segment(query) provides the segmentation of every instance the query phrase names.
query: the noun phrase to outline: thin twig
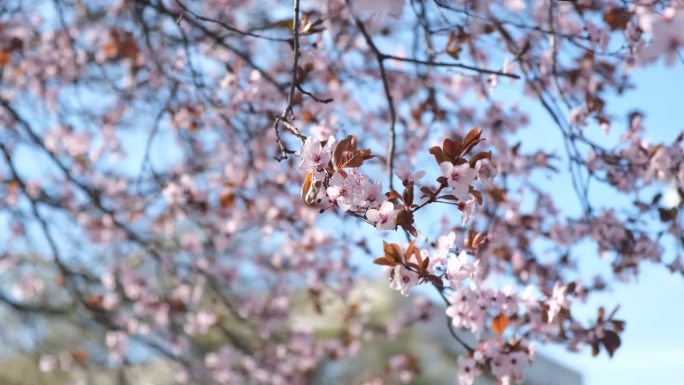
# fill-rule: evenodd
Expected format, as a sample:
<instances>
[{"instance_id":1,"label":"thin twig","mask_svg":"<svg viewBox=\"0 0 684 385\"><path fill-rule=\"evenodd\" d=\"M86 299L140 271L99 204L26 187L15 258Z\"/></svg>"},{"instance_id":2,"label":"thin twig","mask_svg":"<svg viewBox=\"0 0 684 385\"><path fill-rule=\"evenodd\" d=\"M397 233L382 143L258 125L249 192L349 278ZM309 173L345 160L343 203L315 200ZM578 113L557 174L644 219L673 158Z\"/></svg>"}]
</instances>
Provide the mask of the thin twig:
<instances>
[{"instance_id":1,"label":"thin twig","mask_svg":"<svg viewBox=\"0 0 684 385\"><path fill-rule=\"evenodd\" d=\"M227 43L224 38L198 21L198 19L190 18L186 18L187 22L199 29L205 34L215 41L216 43L232 52L244 61L248 65L255 70L258 71L265 80L273 85L279 92L284 93L283 86L273 78L269 72L254 62L253 58L247 53ZM179 15L167 8L161 3L154 3L149 0L139 0L143 4L151 7L162 13L167 15L175 20L182 16L182 13Z\"/></svg>"},{"instance_id":2,"label":"thin twig","mask_svg":"<svg viewBox=\"0 0 684 385\"><path fill-rule=\"evenodd\" d=\"M300 54L299 36L300 22L300 7L299 0L293 0L293 24L292 28L293 38L293 62L291 71L292 77L287 99L287 105L282 114L276 117L273 125L276 137L276 141L280 151L275 157L276 160L281 161L287 158L289 154L293 154L295 152L288 149L284 144L280 136L279 128L282 122L294 134L303 141L305 139L293 125L289 124L288 118L293 115L292 109L293 109L295 90L297 90L299 81L298 76L298 66Z\"/></svg>"},{"instance_id":3,"label":"thin twig","mask_svg":"<svg viewBox=\"0 0 684 385\"><path fill-rule=\"evenodd\" d=\"M294 36L293 43L293 48L294 52L292 70L292 80L288 96L288 102L283 115L286 120L291 113L294 101L294 97L295 91L299 82L298 77L298 65L300 53L299 36L300 23L299 12L299 0L293 0L293 29L292 31Z\"/></svg>"},{"instance_id":4,"label":"thin twig","mask_svg":"<svg viewBox=\"0 0 684 385\"><path fill-rule=\"evenodd\" d=\"M358 18L354 17L355 22L359 31L362 35L373 52L379 67L382 82L384 91L388 104L390 115L390 131L388 145L387 167L388 169L388 181L390 190L393 190L393 172L395 153L396 131L396 123L397 117L393 98L390 90L388 78L384 64L384 60L390 57L382 53L375 44L364 25ZM351 9L347 1L347 6Z\"/></svg>"},{"instance_id":5,"label":"thin twig","mask_svg":"<svg viewBox=\"0 0 684 385\"><path fill-rule=\"evenodd\" d=\"M178 5L187 13L199 20L213 23L218 25L230 31L237 33L241 35L253 37L271 41L284 42L289 42L289 39L272 37L262 35L247 31L243 31L224 22L204 16L198 14L190 9L179 0L175 0ZM183 14L179 15L179 19L182 18Z\"/></svg>"},{"instance_id":6,"label":"thin twig","mask_svg":"<svg viewBox=\"0 0 684 385\"><path fill-rule=\"evenodd\" d=\"M451 63L430 61L413 58L409 58L396 56L387 54L383 54L384 59L406 62L430 66L435 67L449 67L466 69L472 71L484 74L489 74L517 79L521 79L519 75L507 73L506 72L482 68L465 64L459 63Z\"/></svg>"},{"instance_id":7,"label":"thin twig","mask_svg":"<svg viewBox=\"0 0 684 385\"><path fill-rule=\"evenodd\" d=\"M316 96L312 93L308 91L306 91L299 83L296 88L303 94L308 96L316 101L316 102L326 104L330 103L334 101L332 98L328 98L322 99Z\"/></svg>"},{"instance_id":8,"label":"thin twig","mask_svg":"<svg viewBox=\"0 0 684 385\"><path fill-rule=\"evenodd\" d=\"M459 337L456 332L450 318L446 315L446 320L449 331L453 338L463 346L469 353L473 353L474 349ZM434 284L433 285L445 303L447 307L451 305L448 299L444 293L444 289Z\"/></svg>"}]
</instances>

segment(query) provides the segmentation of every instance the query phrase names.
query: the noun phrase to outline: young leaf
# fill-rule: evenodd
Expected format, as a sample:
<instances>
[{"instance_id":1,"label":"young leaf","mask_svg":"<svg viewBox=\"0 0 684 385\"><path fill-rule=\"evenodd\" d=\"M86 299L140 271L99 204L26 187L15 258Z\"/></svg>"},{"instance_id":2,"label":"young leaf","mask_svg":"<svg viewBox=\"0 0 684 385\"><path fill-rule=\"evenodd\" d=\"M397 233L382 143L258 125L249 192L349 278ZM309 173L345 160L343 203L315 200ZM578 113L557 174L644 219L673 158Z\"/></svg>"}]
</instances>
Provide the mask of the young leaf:
<instances>
[{"instance_id":1,"label":"young leaf","mask_svg":"<svg viewBox=\"0 0 684 385\"><path fill-rule=\"evenodd\" d=\"M509 319L505 314L501 313L499 313L492 321L491 328L492 326L492 330L501 335L504 332L508 325L510 320Z\"/></svg>"},{"instance_id":2,"label":"young leaf","mask_svg":"<svg viewBox=\"0 0 684 385\"><path fill-rule=\"evenodd\" d=\"M621 340L618 334L613 331L609 330L605 330L601 341L606 350L611 358L616 350L618 349L621 344Z\"/></svg>"},{"instance_id":3,"label":"young leaf","mask_svg":"<svg viewBox=\"0 0 684 385\"><path fill-rule=\"evenodd\" d=\"M403 199L406 206L409 207L413 205L414 195L414 187L413 183L409 183L405 188L403 194Z\"/></svg>"},{"instance_id":4,"label":"young leaf","mask_svg":"<svg viewBox=\"0 0 684 385\"><path fill-rule=\"evenodd\" d=\"M448 138L445 138L443 142L443 152L449 160L453 162L457 159L461 149L461 144L459 141L455 141Z\"/></svg>"},{"instance_id":5,"label":"young leaf","mask_svg":"<svg viewBox=\"0 0 684 385\"><path fill-rule=\"evenodd\" d=\"M438 146L433 146L428 152L434 156L437 163L439 164L444 162L448 160L447 159L442 149Z\"/></svg>"},{"instance_id":6,"label":"young leaf","mask_svg":"<svg viewBox=\"0 0 684 385\"><path fill-rule=\"evenodd\" d=\"M383 242L385 256L398 263L402 263L402 254L400 246L398 244L390 243Z\"/></svg>"},{"instance_id":7,"label":"young leaf","mask_svg":"<svg viewBox=\"0 0 684 385\"><path fill-rule=\"evenodd\" d=\"M308 204L312 204L310 196L312 188L313 176L312 172L308 172L305 177L301 188L300 195L302 199L303 200Z\"/></svg>"},{"instance_id":8,"label":"young leaf","mask_svg":"<svg viewBox=\"0 0 684 385\"><path fill-rule=\"evenodd\" d=\"M393 260L389 258L385 257L378 257L380 258L376 258L373 262L374 264L386 266L395 266L397 263Z\"/></svg>"},{"instance_id":9,"label":"young leaf","mask_svg":"<svg viewBox=\"0 0 684 385\"><path fill-rule=\"evenodd\" d=\"M473 167L474 168L477 162L478 161L482 159L491 159L492 157L492 152L490 151L481 151L472 156L469 162L472 168Z\"/></svg>"}]
</instances>

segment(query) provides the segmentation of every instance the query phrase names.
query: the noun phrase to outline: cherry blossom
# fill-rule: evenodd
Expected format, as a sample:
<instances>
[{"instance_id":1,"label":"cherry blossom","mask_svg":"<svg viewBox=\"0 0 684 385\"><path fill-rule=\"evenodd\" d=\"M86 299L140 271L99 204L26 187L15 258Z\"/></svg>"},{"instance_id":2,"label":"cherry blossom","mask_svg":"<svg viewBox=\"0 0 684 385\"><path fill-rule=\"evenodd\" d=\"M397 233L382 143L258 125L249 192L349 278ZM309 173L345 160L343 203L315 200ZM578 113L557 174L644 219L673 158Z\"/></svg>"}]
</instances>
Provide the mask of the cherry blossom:
<instances>
[{"instance_id":1,"label":"cherry blossom","mask_svg":"<svg viewBox=\"0 0 684 385\"><path fill-rule=\"evenodd\" d=\"M458 369L457 380L459 385L472 385L474 381L481 373L480 369L478 368L476 360L463 356L459 356L457 360Z\"/></svg>"},{"instance_id":2,"label":"cherry blossom","mask_svg":"<svg viewBox=\"0 0 684 385\"><path fill-rule=\"evenodd\" d=\"M399 211L394 209L394 204L386 200L380 207L379 209L369 209L366 213L366 217L370 222L374 223L376 228L379 230L393 230L396 226L396 218Z\"/></svg>"},{"instance_id":3,"label":"cherry blossom","mask_svg":"<svg viewBox=\"0 0 684 385\"><path fill-rule=\"evenodd\" d=\"M403 296L409 296L409 289L415 286L419 283L419 278L417 274L411 270L406 268L402 265L396 265L393 269L389 270L390 280L390 289L400 291Z\"/></svg>"},{"instance_id":4,"label":"cherry blossom","mask_svg":"<svg viewBox=\"0 0 684 385\"><path fill-rule=\"evenodd\" d=\"M567 308L568 302L566 298L566 294L567 286L562 286L558 281L554 285L552 294L549 302L548 303L548 322L551 323L562 309Z\"/></svg>"},{"instance_id":5,"label":"cherry blossom","mask_svg":"<svg viewBox=\"0 0 684 385\"><path fill-rule=\"evenodd\" d=\"M447 258L453 247L456 240L456 233L452 231L447 234L440 236L437 240L437 245L435 251L432 256L431 261L431 272L434 274L437 268L447 266Z\"/></svg>"},{"instance_id":6,"label":"cherry blossom","mask_svg":"<svg viewBox=\"0 0 684 385\"><path fill-rule=\"evenodd\" d=\"M312 172L314 181L320 181L324 179L327 165L331 157L331 150L335 142L335 138L330 136L324 145L312 136L306 139L302 148L301 155L302 159L299 166L302 170Z\"/></svg>"},{"instance_id":7,"label":"cherry blossom","mask_svg":"<svg viewBox=\"0 0 684 385\"><path fill-rule=\"evenodd\" d=\"M382 191L382 184L379 182L373 182L369 180L365 180L362 184L361 191L356 201L356 205L364 207L376 207L383 204L386 198Z\"/></svg>"},{"instance_id":8,"label":"cherry blossom","mask_svg":"<svg viewBox=\"0 0 684 385\"><path fill-rule=\"evenodd\" d=\"M330 184L327 190L327 194L331 202L339 206L344 211L349 211L355 207L354 203L357 192L357 185L351 177L344 177L339 173L335 173L330 180Z\"/></svg>"},{"instance_id":9,"label":"cherry blossom","mask_svg":"<svg viewBox=\"0 0 684 385\"><path fill-rule=\"evenodd\" d=\"M421 171L413 172L408 164L404 163L398 165L394 171L396 175L401 181L404 186L406 186L409 184L416 184L425 176L426 172L422 170Z\"/></svg>"},{"instance_id":10,"label":"cherry blossom","mask_svg":"<svg viewBox=\"0 0 684 385\"><path fill-rule=\"evenodd\" d=\"M455 287L459 287L462 285L462 281L469 278L475 278L477 273L477 261L473 264L469 264L467 252L461 251L459 254L453 257L449 258L447 265L446 271L448 279Z\"/></svg>"},{"instance_id":11,"label":"cherry blossom","mask_svg":"<svg viewBox=\"0 0 684 385\"><path fill-rule=\"evenodd\" d=\"M475 166L476 175L478 180L486 185L491 185L493 178L498 175L498 171L489 159L482 159L478 160Z\"/></svg>"},{"instance_id":12,"label":"cherry blossom","mask_svg":"<svg viewBox=\"0 0 684 385\"><path fill-rule=\"evenodd\" d=\"M646 16L652 19L648 24L648 30L652 35L652 39L650 43L643 51L643 58L648 61L654 60L659 57L664 56L668 65L673 65L678 56L677 49L684 45L684 10L671 8L667 8L663 17L659 17L652 15Z\"/></svg>"},{"instance_id":13,"label":"cherry blossom","mask_svg":"<svg viewBox=\"0 0 684 385\"><path fill-rule=\"evenodd\" d=\"M462 213L462 221L461 223L463 227L467 223L471 216L474 212L476 207L476 202L474 198L471 194L469 199L458 202L458 208Z\"/></svg>"},{"instance_id":14,"label":"cherry blossom","mask_svg":"<svg viewBox=\"0 0 684 385\"><path fill-rule=\"evenodd\" d=\"M469 196L469 189L470 183L472 183L476 176L476 171L470 167L471 166L467 163L456 165L449 162L439 163L442 176L446 178L449 187L453 189L454 195L461 200L468 200Z\"/></svg>"}]
</instances>

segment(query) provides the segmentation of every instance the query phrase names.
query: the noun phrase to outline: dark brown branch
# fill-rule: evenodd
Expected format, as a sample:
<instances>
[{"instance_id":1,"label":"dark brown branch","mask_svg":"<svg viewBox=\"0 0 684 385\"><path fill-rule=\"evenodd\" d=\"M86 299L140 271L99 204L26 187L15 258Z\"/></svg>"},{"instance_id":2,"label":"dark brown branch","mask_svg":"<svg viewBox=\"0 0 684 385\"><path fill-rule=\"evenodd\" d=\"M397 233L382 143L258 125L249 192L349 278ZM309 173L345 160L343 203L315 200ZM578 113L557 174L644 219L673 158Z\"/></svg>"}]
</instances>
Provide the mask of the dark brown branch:
<instances>
[{"instance_id":1,"label":"dark brown branch","mask_svg":"<svg viewBox=\"0 0 684 385\"><path fill-rule=\"evenodd\" d=\"M469 353L473 353L474 349L459 337L456 332L450 318L447 316L445 316L449 332L455 340L465 348ZM438 292L447 307L451 305L449 301L444 292L445 289L438 286L434 284L432 284Z\"/></svg>"},{"instance_id":2,"label":"dark brown branch","mask_svg":"<svg viewBox=\"0 0 684 385\"><path fill-rule=\"evenodd\" d=\"M258 34L248 31L244 31L239 29L219 20L214 19L200 15L190 9L179 0L175 0L178 5L187 13L199 20L208 22L216 24L228 30L244 36L248 36L262 39L271 41L284 42L289 42L291 39L271 37Z\"/></svg>"},{"instance_id":3,"label":"dark brown branch","mask_svg":"<svg viewBox=\"0 0 684 385\"><path fill-rule=\"evenodd\" d=\"M476 72L484 74L488 74L512 78L515 79L520 79L519 75L507 73L506 72L487 69L464 64L460 63L450 63L430 61L423 60L412 58L408 58L385 54L382 55L386 59L405 62L430 66L435 67L449 67L465 69Z\"/></svg>"},{"instance_id":4,"label":"dark brown branch","mask_svg":"<svg viewBox=\"0 0 684 385\"><path fill-rule=\"evenodd\" d=\"M288 95L287 105L282 116L286 121L291 114L294 101L294 96L296 88L299 82L298 77L298 67L300 54L299 35L300 23L299 0L293 0L293 27L292 31L293 35L293 62L291 72L292 78Z\"/></svg>"},{"instance_id":5,"label":"dark brown branch","mask_svg":"<svg viewBox=\"0 0 684 385\"><path fill-rule=\"evenodd\" d=\"M384 59L390 58L378 49L364 25L358 18L354 17L355 22L358 29L373 52L379 67L381 79L383 84L384 93L387 100L390 114L390 133L388 143L388 152L387 159L388 177L389 189L393 191L393 172L395 153L396 131L396 124L397 116L392 95L390 90L388 78L384 64ZM351 7L349 7L349 3L347 0L347 5L351 11Z\"/></svg>"},{"instance_id":6,"label":"dark brown branch","mask_svg":"<svg viewBox=\"0 0 684 385\"><path fill-rule=\"evenodd\" d=\"M295 153L286 147L280 137L280 123L288 123L289 117L293 115L292 111L294 102L295 91L298 87L299 82L298 75L298 71L300 52L299 38L300 20L300 7L299 0L293 0L293 23L292 27L293 39L293 62L291 72L292 77L287 99L287 104L282 114L276 117L273 125L276 137L276 142L279 148L279 153L275 157L276 160L281 161L287 158L289 154ZM296 135L303 142L305 139L294 126L288 124L288 129Z\"/></svg>"},{"instance_id":7,"label":"dark brown branch","mask_svg":"<svg viewBox=\"0 0 684 385\"><path fill-rule=\"evenodd\" d=\"M303 94L308 96L318 103L328 104L334 101L332 98L328 98L322 99L316 96L312 93L308 91L307 91L299 84L297 84L297 90L298 90Z\"/></svg>"}]
</instances>

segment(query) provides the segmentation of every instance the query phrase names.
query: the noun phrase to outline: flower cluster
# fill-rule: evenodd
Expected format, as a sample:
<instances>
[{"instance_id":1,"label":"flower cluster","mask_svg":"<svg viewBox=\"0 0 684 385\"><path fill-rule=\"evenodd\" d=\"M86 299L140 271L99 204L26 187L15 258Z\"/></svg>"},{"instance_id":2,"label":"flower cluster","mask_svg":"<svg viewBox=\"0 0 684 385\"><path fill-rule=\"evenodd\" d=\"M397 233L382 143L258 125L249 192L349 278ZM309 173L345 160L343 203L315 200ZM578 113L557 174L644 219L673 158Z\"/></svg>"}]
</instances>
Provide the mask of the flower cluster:
<instances>
[{"instance_id":1,"label":"flower cluster","mask_svg":"<svg viewBox=\"0 0 684 385\"><path fill-rule=\"evenodd\" d=\"M302 188L302 197L309 203L319 202L326 197L329 205L336 206L345 212L349 212L361 215L365 212L365 218L380 230L390 230L396 228L396 219L399 212L382 191L382 186L380 182L373 181L359 172L359 166L371 156L369 150L357 150L356 137L350 136L337 143L334 137L330 136L324 144L313 137L306 138L301 151L300 169L307 172L307 177Z\"/></svg>"}]
</instances>

